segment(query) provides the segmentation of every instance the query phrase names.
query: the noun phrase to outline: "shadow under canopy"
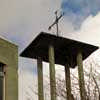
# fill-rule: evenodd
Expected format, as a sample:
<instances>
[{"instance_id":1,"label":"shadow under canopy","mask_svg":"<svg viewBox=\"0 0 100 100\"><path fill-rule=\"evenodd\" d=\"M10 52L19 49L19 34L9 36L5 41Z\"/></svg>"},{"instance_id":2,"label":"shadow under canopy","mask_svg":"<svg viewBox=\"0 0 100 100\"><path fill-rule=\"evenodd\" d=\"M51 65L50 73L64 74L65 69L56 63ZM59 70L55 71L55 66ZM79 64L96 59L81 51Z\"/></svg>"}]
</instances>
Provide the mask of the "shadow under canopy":
<instances>
[{"instance_id":1,"label":"shadow under canopy","mask_svg":"<svg viewBox=\"0 0 100 100\"><path fill-rule=\"evenodd\" d=\"M48 33L42 32L29 44L29 46L19 55L23 57L38 59L37 58L37 57L41 57L42 60L46 62L49 62L48 51L49 46L52 45L54 46L55 56L55 64L58 64L66 66L64 65L69 64L69 66L73 68L77 65L77 61L76 61L78 50L81 50L83 58L83 60L87 58L91 53L98 49L98 47L96 46L85 43L70 39L59 36L53 35Z\"/></svg>"}]
</instances>

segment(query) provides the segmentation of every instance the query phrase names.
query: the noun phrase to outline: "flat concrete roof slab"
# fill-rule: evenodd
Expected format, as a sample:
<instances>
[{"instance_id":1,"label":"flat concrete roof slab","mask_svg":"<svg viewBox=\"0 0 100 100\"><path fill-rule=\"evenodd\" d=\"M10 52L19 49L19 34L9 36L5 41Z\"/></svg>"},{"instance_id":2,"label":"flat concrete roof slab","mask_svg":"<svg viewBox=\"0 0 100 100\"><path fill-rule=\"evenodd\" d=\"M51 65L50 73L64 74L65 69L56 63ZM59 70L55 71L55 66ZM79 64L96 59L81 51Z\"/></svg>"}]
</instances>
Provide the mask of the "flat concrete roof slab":
<instances>
[{"instance_id":1,"label":"flat concrete roof slab","mask_svg":"<svg viewBox=\"0 0 100 100\"><path fill-rule=\"evenodd\" d=\"M20 55L20 56L24 57L37 59L37 57L41 57L43 61L47 62L49 61L48 56L48 51L49 45L53 45L54 46L55 54L55 64L66 65L67 62L70 66L71 67L75 67L77 65L76 62L77 53L80 48L81 52L82 50L83 60L87 58L91 53L98 49L98 48L99 47L95 46L85 43L70 39L58 36L43 32L41 32L30 44Z\"/></svg>"}]
</instances>

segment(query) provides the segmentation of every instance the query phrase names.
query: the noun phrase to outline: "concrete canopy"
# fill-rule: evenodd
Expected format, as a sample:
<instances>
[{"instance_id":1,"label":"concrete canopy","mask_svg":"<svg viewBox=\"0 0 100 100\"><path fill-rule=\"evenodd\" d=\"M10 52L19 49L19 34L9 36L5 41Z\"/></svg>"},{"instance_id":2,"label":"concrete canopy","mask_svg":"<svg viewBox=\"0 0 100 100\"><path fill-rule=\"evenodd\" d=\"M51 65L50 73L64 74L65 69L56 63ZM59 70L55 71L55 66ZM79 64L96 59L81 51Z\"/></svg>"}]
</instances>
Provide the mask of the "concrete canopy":
<instances>
[{"instance_id":1,"label":"concrete canopy","mask_svg":"<svg viewBox=\"0 0 100 100\"><path fill-rule=\"evenodd\" d=\"M20 55L20 56L24 57L37 59L37 57L41 57L43 61L49 62L48 61L48 51L49 45L53 45L55 50L55 64L66 65L67 62L70 66L71 67L75 67L77 65L76 60L77 53L80 48L81 52L82 50L83 60L87 58L91 53L98 49L98 47L85 43L84 43L77 41L62 37L49 34L50 33L41 32L30 44Z\"/></svg>"}]
</instances>

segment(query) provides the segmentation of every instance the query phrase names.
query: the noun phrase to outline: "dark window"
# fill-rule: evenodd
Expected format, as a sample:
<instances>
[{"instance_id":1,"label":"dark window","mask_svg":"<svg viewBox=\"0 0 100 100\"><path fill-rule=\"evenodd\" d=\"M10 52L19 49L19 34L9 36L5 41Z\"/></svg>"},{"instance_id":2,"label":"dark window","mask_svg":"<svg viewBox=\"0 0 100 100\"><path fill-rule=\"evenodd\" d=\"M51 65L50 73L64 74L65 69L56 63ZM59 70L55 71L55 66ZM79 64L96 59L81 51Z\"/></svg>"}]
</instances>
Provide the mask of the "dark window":
<instances>
[{"instance_id":1,"label":"dark window","mask_svg":"<svg viewBox=\"0 0 100 100\"><path fill-rule=\"evenodd\" d=\"M0 64L0 100L3 100L4 99L3 95L4 97L4 65L2 64Z\"/></svg>"}]
</instances>

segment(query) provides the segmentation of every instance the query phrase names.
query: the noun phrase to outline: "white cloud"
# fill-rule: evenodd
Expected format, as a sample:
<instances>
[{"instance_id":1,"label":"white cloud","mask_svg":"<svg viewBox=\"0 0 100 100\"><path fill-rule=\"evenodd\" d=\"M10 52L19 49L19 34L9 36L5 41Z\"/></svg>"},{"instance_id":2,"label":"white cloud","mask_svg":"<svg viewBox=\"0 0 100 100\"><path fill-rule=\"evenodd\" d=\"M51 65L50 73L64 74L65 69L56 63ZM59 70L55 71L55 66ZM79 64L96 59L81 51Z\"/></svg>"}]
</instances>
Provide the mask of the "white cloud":
<instances>
[{"instance_id":1,"label":"white cloud","mask_svg":"<svg viewBox=\"0 0 100 100\"><path fill-rule=\"evenodd\" d=\"M82 24L79 30L75 31L75 30L72 32L66 34L66 29L67 25L66 27L66 22L64 23L63 32L63 36L74 39L80 41L81 41L92 44L98 46L100 46L100 37L99 39L100 35L100 19L99 21L100 17L100 13L99 13L95 16L91 16L87 17L87 18Z\"/></svg>"},{"instance_id":2,"label":"white cloud","mask_svg":"<svg viewBox=\"0 0 100 100\"><path fill-rule=\"evenodd\" d=\"M85 42L92 44L99 46L100 46L100 37L99 39L100 35L100 19L99 21L100 17L100 13L97 14L97 15L93 17L94 16L89 16L83 23L80 30L77 32L79 34L76 34L78 38L76 38L83 41L87 41Z\"/></svg>"},{"instance_id":3,"label":"white cloud","mask_svg":"<svg viewBox=\"0 0 100 100\"><path fill-rule=\"evenodd\" d=\"M47 30L49 25L51 24L54 17L54 13L53 13L56 9L60 8L61 1L59 0L59 3L57 0L53 1L55 0L27 0L29 1L25 0L2 0L0 2L0 35L1 35L7 38L15 43L19 45L20 50L26 46L33 38L33 37L41 31L43 30Z\"/></svg>"}]
</instances>

